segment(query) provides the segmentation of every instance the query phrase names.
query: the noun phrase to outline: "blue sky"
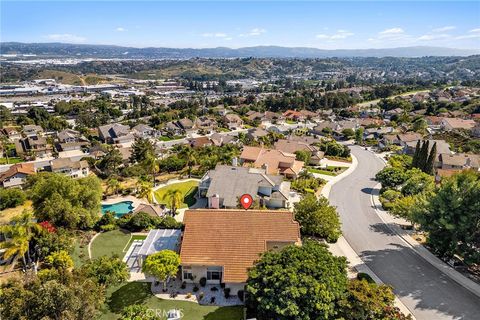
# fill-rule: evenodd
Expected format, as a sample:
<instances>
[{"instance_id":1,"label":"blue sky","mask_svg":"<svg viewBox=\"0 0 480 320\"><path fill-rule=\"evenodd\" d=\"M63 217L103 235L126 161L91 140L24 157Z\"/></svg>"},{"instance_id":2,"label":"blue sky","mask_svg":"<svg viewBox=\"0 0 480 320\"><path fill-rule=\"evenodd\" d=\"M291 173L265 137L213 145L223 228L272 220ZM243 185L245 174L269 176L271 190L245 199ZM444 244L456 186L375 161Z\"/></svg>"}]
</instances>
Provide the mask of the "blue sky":
<instances>
[{"instance_id":1,"label":"blue sky","mask_svg":"<svg viewBox=\"0 0 480 320\"><path fill-rule=\"evenodd\" d=\"M77 2L73 1L35 2L1 0L0 41L41 42L58 42L125 45L139 47L154 46L198 48L224 46L233 48L260 45L304 46L328 49L382 48L417 45L440 46L459 48L480 48L480 2L446 2L381 1L367 2L358 1L350 2L342 1L332 2L318 1L302 2L272 1L264 2L246 1L242 2L226 1L207 2L125 1L91 1Z\"/></svg>"}]
</instances>

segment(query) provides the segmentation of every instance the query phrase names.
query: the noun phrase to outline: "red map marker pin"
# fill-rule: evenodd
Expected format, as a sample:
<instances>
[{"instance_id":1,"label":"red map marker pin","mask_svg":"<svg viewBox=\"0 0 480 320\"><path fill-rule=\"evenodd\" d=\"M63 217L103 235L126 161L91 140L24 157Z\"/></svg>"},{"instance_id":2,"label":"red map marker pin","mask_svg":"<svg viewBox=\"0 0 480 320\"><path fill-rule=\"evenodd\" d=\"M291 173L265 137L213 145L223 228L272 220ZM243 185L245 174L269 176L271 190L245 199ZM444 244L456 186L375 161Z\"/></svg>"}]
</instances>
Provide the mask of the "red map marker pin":
<instances>
[{"instance_id":1,"label":"red map marker pin","mask_svg":"<svg viewBox=\"0 0 480 320\"><path fill-rule=\"evenodd\" d=\"M252 206L253 202L253 200L252 196L248 194L245 194L241 196L240 200L242 207L246 210L247 210Z\"/></svg>"}]
</instances>

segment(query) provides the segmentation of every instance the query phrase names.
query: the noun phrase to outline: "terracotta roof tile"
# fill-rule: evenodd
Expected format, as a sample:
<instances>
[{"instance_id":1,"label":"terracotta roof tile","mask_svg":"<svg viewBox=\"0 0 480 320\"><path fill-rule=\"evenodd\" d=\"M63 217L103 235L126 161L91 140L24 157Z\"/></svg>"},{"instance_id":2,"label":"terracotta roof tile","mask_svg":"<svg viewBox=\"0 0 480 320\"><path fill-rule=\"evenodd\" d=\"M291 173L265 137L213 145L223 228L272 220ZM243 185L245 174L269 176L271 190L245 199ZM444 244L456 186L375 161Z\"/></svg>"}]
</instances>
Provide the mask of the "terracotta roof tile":
<instances>
[{"instance_id":1,"label":"terracotta roof tile","mask_svg":"<svg viewBox=\"0 0 480 320\"><path fill-rule=\"evenodd\" d=\"M200 209L196 210L186 210L184 218L185 229L180 253L182 265L224 266L223 282L246 282L248 269L252 267L255 261L259 259L261 253L267 251L267 242L276 242L301 243L299 225L293 218L293 213L286 211L275 211L259 210L255 211L235 210L214 210Z\"/></svg>"}]
</instances>

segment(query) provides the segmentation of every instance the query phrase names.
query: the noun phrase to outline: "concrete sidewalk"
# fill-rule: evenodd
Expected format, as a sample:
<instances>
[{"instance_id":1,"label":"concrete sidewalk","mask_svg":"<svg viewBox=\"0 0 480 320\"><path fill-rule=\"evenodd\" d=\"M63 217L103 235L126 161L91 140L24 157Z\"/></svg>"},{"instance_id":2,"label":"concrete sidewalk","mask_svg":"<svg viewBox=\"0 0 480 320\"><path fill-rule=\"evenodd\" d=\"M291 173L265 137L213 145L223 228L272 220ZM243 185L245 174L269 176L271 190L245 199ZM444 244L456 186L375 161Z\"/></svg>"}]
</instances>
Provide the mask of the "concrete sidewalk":
<instances>
[{"instance_id":1,"label":"concrete sidewalk","mask_svg":"<svg viewBox=\"0 0 480 320\"><path fill-rule=\"evenodd\" d=\"M480 298L480 285L457 271L434 255L422 245L413 239L408 233L408 232L399 226L404 225L411 224L403 219L396 218L383 209L379 199L379 195L381 184L379 183L374 188L371 193L372 204L381 220L387 225L389 229L396 233L409 246L419 255L433 266L445 274L453 280Z\"/></svg>"}]
</instances>

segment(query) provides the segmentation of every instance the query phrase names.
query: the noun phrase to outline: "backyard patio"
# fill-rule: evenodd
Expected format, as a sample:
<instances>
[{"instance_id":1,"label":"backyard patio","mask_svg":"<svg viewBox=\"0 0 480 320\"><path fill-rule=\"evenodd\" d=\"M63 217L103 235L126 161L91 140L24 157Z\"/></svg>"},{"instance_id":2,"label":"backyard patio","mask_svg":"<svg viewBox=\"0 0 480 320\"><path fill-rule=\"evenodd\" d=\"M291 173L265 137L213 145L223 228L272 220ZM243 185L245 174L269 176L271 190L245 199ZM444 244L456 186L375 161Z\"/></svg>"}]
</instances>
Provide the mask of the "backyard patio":
<instances>
[{"instance_id":1,"label":"backyard patio","mask_svg":"<svg viewBox=\"0 0 480 320\"><path fill-rule=\"evenodd\" d=\"M152 292L156 297L167 300L177 300L195 302L201 305L230 306L244 305L237 295L226 298L223 290L220 285L212 285L208 284L203 287L199 285L191 284L184 284L183 289L181 279L172 279L167 284L167 291L163 292L163 283L152 283ZM198 291L194 292L195 285L198 289Z\"/></svg>"}]
</instances>

